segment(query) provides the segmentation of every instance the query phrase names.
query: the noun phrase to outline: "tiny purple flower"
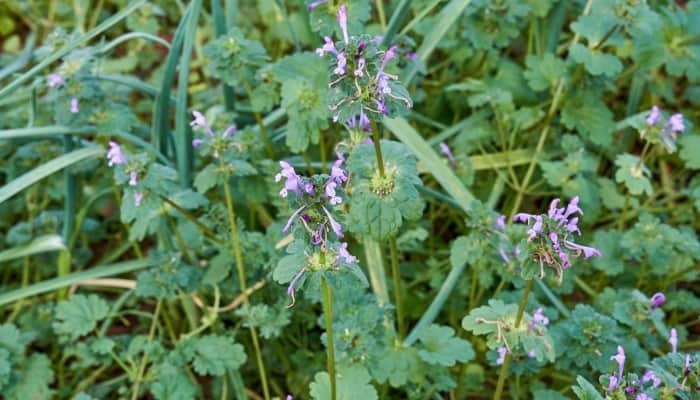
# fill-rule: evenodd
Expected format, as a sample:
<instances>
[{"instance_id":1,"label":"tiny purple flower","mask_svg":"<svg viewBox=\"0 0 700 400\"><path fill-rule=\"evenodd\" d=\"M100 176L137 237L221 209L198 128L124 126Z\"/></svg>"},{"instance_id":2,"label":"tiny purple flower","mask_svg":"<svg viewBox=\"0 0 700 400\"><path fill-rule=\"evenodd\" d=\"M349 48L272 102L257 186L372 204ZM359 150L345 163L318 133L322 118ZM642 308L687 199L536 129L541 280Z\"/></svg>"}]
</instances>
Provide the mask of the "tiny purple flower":
<instances>
[{"instance_id":1,"label":"tiny purple flower","mask_svg":"<svg viewBox=\"0 0 700 400\"><path fill-rule=\"evenodd\" d=\"M207 121L205 116L200 112L196 110L195 109L192 113L194 117L195 118L191 121L190 126L195 127L197 126L203 128L205 131L209 136L213 136L213 132L210 127Z\"/></svg>"},{"instance_id":2,"label":"tiny purple flower","mask_svg":"<svg viewBox=\"0 0 700 400\"><path fill-rule=\"evenodd\" d=\"M690 366L692 362L690 354L686 354L685 359L684 368L683 373L684 371L684 376L688 376L690 373Z\"/></svg>"},{"instance_id":3,"label":"tiny purple flower","mask_svg":"<svg viewBox=\"0 0 700 400\"><path fill-rule=\"evenodd\" d=\"M574 196L576 197L572 198L567 206L566 210L563 215L564 218L567 219L573 214L576 213L583 215L583 211L578 207L579 200L579 196Z\"/></svg>"},{"instance_id":4,"label":"tiny purple flower","mask_svg":"<svg viewBox=\"0 0 700 400\"><path fill-rule=\"evenodd\" d=\"M334 68L334 73L338 75L343 75L347 72L346 71L347 60L344 52L342 52L337 54L336 59L337 57L337 65L335 69Z\"/></svg>"},{"instance_id":5,"label":"tiny purple flower","mask_svg":"<svg viewBox=\"0 0 700 400\"><path fill-rule=\"evenodd\" d=\"M537 325L546 326L549 324L549 319L545 316L542 313L542 308L538 307L533 314L533 316L528 327L528 331L534 329Z\"/></svg>"},{"instance_id":6,"label":"tiny purple flower","mask_svg":"<svg viewBox=\"0 0 700 400\"><path fill-rule=\"evenodd\" d=\"M326 186L325 191L326 196L328 196L330 204L335 206L336 205L342 203L342 198L338 197L336 193L335 189L337 185L335 181L329 181Z\"/></svg>"},{"instance_id":7,"label":"tiny purple flower","mask_svg":"<svg viewBox=\"0 0 700 400\"><path fill-rule=\"evenodd\" d=\"M364 72L365 64L366 62L364 58L360 58L358 61L358 65L354 72L354 75L358 77L359 77L363 76Z\"/></svg>"},{"instance_id":8,"label":"tiny purple flower","mask_svg":"<svg viewBox=\"0 0 700 400\"><path fill-rule=\"evenodd\" d=\"M614 376L610 376L609 380L609 384L607 389L605 390L609 392L615 391L618 387L619 385L619 381L617 377L613 375Z\"/></svg>"},{"instance_id":9,"label":"tiny purple flower","mask_svg":"<svg viewBox=\"0 0 700 400\"><path fill-rule=\"evenodd\" d=\"M225 138L226 138L230 136L232 137L233 136L237 133L237 128L235 124L232 124L227 127L227 129L223 132L222 137Z\"/></svg>"},{"instance_id":10,"label":"tiny purple flower","mask_svg":"<svg viewBox=\"0 0 700 400\"><path fill-rule=\"evenodd\" d=\"M641 379L641 383L645 384L649 382L652 382L652 388L655 388L661 385L661 381L655 374L652 370L647 370Z\"/></svg>"},{"instance_id":11,"label":"tiny purple flower","mask_svg":"<svg viewBox=\"0 0 700 400\"><path fill-rule=\"evenodd\" d=\"M418 57L417 53L415 52L408 52L405 57L410 61L414 62L417 61Z\"/></svg>"},{"instance_id":12,"label":"tiny purple flower","mask_svg":"<svg viewBox=\"0 0 700 400\"><path fill-rule=\"evenodd\" d=\"M505 217L506 219L505 215L501 214L497 219L494 225L495 228L499 230L505 230L506 228Z\"/></svg>"},{"instance_id":13,"label":"tiny purple flower","mask_svg":"<svg viewBox=\"0 0 700 400\"><path fill-rule=\"evenodd\" d=\"M331 228L334 232L336 236L338 239L342 239L344 235L342 231L342 225L333 219L331 213L327 210L325 206L322 206L322 208L328 218Z\"/></svg>"},{"instance_id":14,"label":"tiny purple flower","mask_svg":"<svg viewBox=\"0 0 700 400\"><path fill-rule=\"evenodd\" d=\"M347 172L341 168L341 166L345 160L345 158L341 152L336 153L338 158L333 163L331 170L330 180L335 182L341 184L347 180Z\"/></svg>"},{"instance_id":15,"label":"tiny purple flower","mask_svg":"<svg viewBox=\"0 0 700 400\"><path fill-rule=\"evenodd\" d=\"M108 162L108 166L111 167L115 165L121 165L126 164L126 160L124 155L119 144L111 140L109 143L110 148L107 154Z\"/></svg>"},{"instance_id":16,"label":"tiny purple flower","mask_svg":"<svg viewBox=\"0 0 700 400\"><path fill-rule=\"evenodd\" d=\"M531 241L536 237L542 233L543 221L542 216L538 215L533 218L535 218L535 222L532 227L528 230L528 241Z\"/></svg>"},{"instance_id":17,"label":"tiny purple flower","mask_svg":"<svg viewBox=\"0 0 700 400\"><path fill-rule=\"evenodd\" d=\"M358 259L350 254L347 249L348 245L346 242L342 242L339 247L338 250L338 256L336 261L336 265L340 263L341 261L347 264L353 264L357 263Z\"/></svg>"},{"instance_id":18,"label":"tiny purple flower","mask_svg":"<svg viewBox=\"0 0 700 400\"><path fill-rule=\"evenodd\" d=\"M138 173L135 171L131 171L129 175L130 175L129 184L131 186L136 186L138 183Z\"/></svg>"},{"instance_id":19,"label":"tiny purple flower","mask_svg":"<svg viewBox=\"0 0 700 400\"><path fill-rule=\"evenodd\" d=\"M362 109L361 111L360 109L360 114L359 121L361 129L366 132L371 132L371 123L369 119Z\"/></svg>"},{"instance_id":20,"label":"tiny purple flower","mask_svg":"<svg viewBox=\"0 0 700 400\"><path fill-rule=\"evenodd\" d=\"M518 213L513 216L513 221L516 222L529 223L531 219L536 218L536 216L531 214L523 213Z\"/></svg>"},{"instance_id":21,"label":"tiny purple flower","mask_svg":"<svg viewBox=\"0 0 700 400\"><path fill-rule=\"evenodd\" d=\"M311 2L307 6L307 11L310 12L327 2L329 0L319 0Z\"/></svg>"},{"instance_id":22,"label":"tiny purple flower","mask_svg":"<svg viewBox=\"0 0 700 400\"><path fill-rule=\"evenodd\" d=\"M297 284L304 274L305 273L305 269L304 268L296 274L290 283L288 287L287 292L288 296L291 297L292 301L288 308L293 306L295 302L295 289Z\"/></svg>"},{"instance_id":23,"label":"tiny purple flower","mask_svg":"<svg viewBox=\"0 0 700 400\"><path fill-rule=\"evenodd\" d=\"M338 13L338 22L340 26L343 36L345 45L349 43L348 29L347 26L347 6L344 4L340 6Z\"/></svg>"},{"instance_id":24,"label":"tiny purple flower","mask_svg":"<svg viewBox=\"0 0 700 400\"><path fill-rule=\"evenodd\" d=\"M134 204L137 208L138 207L141 205L143 198L143 193L139 192L135 192L134 195Z\"/></svg>"},{"instance_id":25,"label":"tiny purple flower","mask_svg":"<svg viewBox=\"0 0 700 400\"><path fill-rule=\"evenodd\" d=\"M283 228L283 233L287 233L293 224L294 221L298 216L306 207L307 206L301 206L291 215L286 224Z\"/></svg>"},{"instance_id":26,"label":"tiny purple flower","mask_svg":"<svg viewBox=\"0 0 700 400\"><path fill-rule=\"evenodd\" d=\"M661 116L660 110L658 106L654 105L646 119L646 122L648 126L653 126L657 124Z\"/></svg>"},{"instance_id":27,"label":"tiny purple flower","mask_svg":"<svg viewBox=\"0 0 700 400\"><path fill-rule=\"evenodd\" d=\"M661 292L656 292L651 298L651 307L654 308L661 307L666 301L665 295Z\"/></svg>"},{"instance_id":28,"label":"tiny purple flower","mask_svg":"<svg viewBox=\"0 0 700 400\"><path fill-rule=\"evenodd\" d=\"M617 374L618 381L622 381L622 376L624 371L624 367L626 359L625 353L623 347L618 345L617 348L617 353L610 358L610 359L615 361L618 365L618 376Z\"/></svg>"},{"instance_id":29,"label":"tiny purple flower","mask_svg":"<svg viewBox=\"0 0 700 400\"><path fill-rule=\"evenodd\" d=\"M501 347L497 349L498 354L498 358L496 359L496 363L497 365L501 365L505 362L505 358L507 354L508 351L506 347Z\"/></svg>"},{"instance_id":30,"label":"tiny purple flower","mask_svg":"<svg viewBox=\"0 0 700 400\"><path fill-rule=\"evenodd\" d=\"M293 400L293 396L291 395L287 395L286 400Z\"/></svg>"},{"instance_id":31,"label":"tiny purple flower","mask_svg":"<svg viewBox=\"0 0 700 400\"><path fill-rule=\"evenodd\" d=\"M378 72L378 76L384 74L384 70L389 61L390 61L396 57L396 54L397 46L394 45L389 48L384 55L379 69Z\"/></svg>"},{"instance_id":32,"label":"tiny purple flower","mask_svg":"<svg viewBox=\"0 0 700 400\"><path fill-rule=\"evenodd\" d=\"M671 345L672 349L672 353L677 353L678 339L677 335L677 331L675 328L671 328L670 332L670 336L668 342Z\"/></svg>"},{"instance_id":33,"label":"tiny purple flower","mask_svg":"<svg viewBox=\"0 0 700 400\"><path fill-rule=\"evenodd\" d=\"M203 144L203 140L199 139L193 139L192 141L192 145L194 148L198 148Z\"/></svg>"},{"instance_id":34,"label":"tiny purple flower","mask_svg":"<svg viewBox=\"0 0 700 400\"><path fill-rule=\"evenodd\" d=\"M327 52L337 56L338 53L336 49L333 41L331 37L325 35L324 40L324 45L320 48L316 48L316 53L321 57L323 57Z\"/></svg>"},{"instance_id":35,"label":"tiny purple flower","mask_svg":"<svg viewBox=\"0 0 700 400\"><path fill-rule=\"evenodd\" d=\"M667 123L667 125L673 133L674 132L683 132L685 129L683 117L683 115L679 113L677 113L672 115Z\"/></svg>"},{"instance_id":36,"label":"tiny purple flower","mask_svg":"<svg viewBox=\"0 0 700 400\"><path fill-rule=\"evenodd\" d=\"M448 145L444 142L440 142L439 145L440 149L440 153L446 156L448 159L450 163L453 168L456 166L456 162L452 152Z\"/></svg>"},{"instance_id":37,"label":"tiny purple flower","mask_svg":"<svg viewBox=\"0 0 700 400\"><path fill-rule=\"evenodd\" d=\"M78 99L74 97L70 101L70 112L74 114L78 113L79 111L78 103L79 105Z\"/></svg>"},{"instance_id":38,"label":"tiny purple flower","mask_svg":"<svg viewBox=\"0 0 700 400\"><path fill-rule=\"evenodd\" d=\"M283 170L275 176L275 181L278 182L284 177L286 179L284 188L279 192L281 197L286 198L290 190L295 193L300 198L302 194L300 186L301 180L297 174L292 166L288 163L284 161L280 161L279 163Z\"/></svg>"},{"instance_id":39,"label":"tiny purple flower","mask_svg":"<svg viewBox=\"0 0 700 400\"><path fill-rule=\"evenodd\" d=\"M47 82L49 87L53 88L55 87L59 87L65 85L65 82L63 78L60 74L57 73L53 73L48 75Z\"/></svg>"},{"instance_id":40,"label":"tiny purple flower","mask_svg":"<svg viewBox=\"0 0 700 400\"><path fill-rule=\"evenodd\" d=\"M581 236L581 232L578 226L578 217L574 217L569 220L566 227L567 231L571 233L576 233Z\"/></svg>"},{"instance_id":41,"label":"tiny purple flower","mask_svg":"<svg viewBox=\"0 0 700 400\"><path fill-rule=\"evenodd\" d=\"M304 191L308 194L313 197L315 194L315 189L313 184L309 182L304 184Z\"/></svg>"},{"instance_id":42,"label":"tiny purple flower","mask_svg":"<svg viewBox=\"0 0 700 400\"><path fill-rule=\"evenodd\" d=\"M579 256L582 252L584 255L584 261L593 256L601 257L602 255L601 251L592 247L585 246L577 244L573 242L566 240L565 243L566 247L575 251Z\"/></svg>"},{"instance_id":43,"label":"tiny purple flower","mask_svg":"<svg viewBox=\"0 0 700 400\"><path fill-rule=\"evenodd\" d=\"M645 393L643 391L635 396L634 400L654 400L654 399Z\"/></svg>"},{"instance_id":44,"label":"tiny purple flower","mask_svg":"<svg viewBox=\"0 0 700 400\"><path fill-rule=\"evenodd\" d=\"M535 349L531 349L527 354L529 358L535 358L536 356L536 351Z\"/></svg>"}]
</instances>

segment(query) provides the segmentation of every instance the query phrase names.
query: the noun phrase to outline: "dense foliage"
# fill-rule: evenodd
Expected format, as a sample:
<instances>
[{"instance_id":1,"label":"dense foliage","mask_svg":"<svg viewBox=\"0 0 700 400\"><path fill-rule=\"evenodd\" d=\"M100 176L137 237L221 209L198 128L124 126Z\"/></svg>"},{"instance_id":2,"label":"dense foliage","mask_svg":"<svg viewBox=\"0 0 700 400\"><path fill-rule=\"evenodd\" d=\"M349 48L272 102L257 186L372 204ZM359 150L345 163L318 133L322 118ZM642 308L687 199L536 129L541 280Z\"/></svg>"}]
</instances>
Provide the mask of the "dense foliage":
<instances>
[{"instance_id":1,"label":"dense foliage","mask_svg":"<svg viewBox=\"0 0 700 400\"><path fill-rule=\"evenodd\" d=\"M259 1L13 0L0 3L0 295L0 399L304 399L325 400L513 398L560 399L700 399L700 174L700 1L642 0L263 0Z\"/></svg>"}]
</instances>

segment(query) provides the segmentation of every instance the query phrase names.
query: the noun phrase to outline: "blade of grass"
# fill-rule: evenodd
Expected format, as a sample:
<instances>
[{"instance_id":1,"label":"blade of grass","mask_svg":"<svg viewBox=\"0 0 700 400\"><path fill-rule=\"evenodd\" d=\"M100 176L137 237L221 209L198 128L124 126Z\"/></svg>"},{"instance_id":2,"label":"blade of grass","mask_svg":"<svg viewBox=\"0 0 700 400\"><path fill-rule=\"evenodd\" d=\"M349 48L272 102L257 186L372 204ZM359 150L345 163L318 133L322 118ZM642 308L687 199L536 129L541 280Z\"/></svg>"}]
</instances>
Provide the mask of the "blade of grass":
<instances>
[{"instance_id":1,"label":"blade of grass","mask_svg":"<svg viewBox=\"0 0 700 400\"><path fill-rule=\"evenodd\" d=\"M366 237L363 241L367 267L371 286L379 304L381 305L389 303L389 298L383 261L381 250L379 243Z\"/></svg>"},{"instance_id":2,"label":"blade of grass","mask_svg":"<svg viewBox=\"0 0 700 400\"><path fill-rule=\"evenodd\" d=\"M399 26L403 23L407 16L410 9L411 0L402 0L396 8L391 17L389 23L385 32L383 36L381 46L388 46L398 30Z\"/></svg>"},{"instance_id":3,"label":"blade of grass","mask_svg":"<svg viewBox=\"0 0 700 400\"><path fill-rule=\"evenodd\" d=\"M37 167L13 180L7 184L0 188L0 203L2 203L19 192L42 179L51 175L69 166L86 159L103 155L106 151L101 147L94 146L73 151L63 155Z\"/></svg>"},{"instance_id":4,"label":"blade of grass","mask_svg":"<svg viewBox=\"0 0 700 400\"><path fill-rule=\"evenodd\" d=\"M457 19L461 16L463 11L469 4L472 0L452 0L441 10L439 18L434 24L432 29L425 37L417 52L418 57L425 63L439 42L445 34L452 26ZM413 63L407 71L402 80L407 86L415 76L417 72L417 66Z\"/></svg>"},{"instance_id":5,"label":"blade of grass","mask_svg":"<svg viewBox=\"0 0 700 400\"><path fill-rule=\"evenodd\" d=\"M26 298L68 287L89 280L109 277L140 270L151 266L151 261L147 259L143 259L125 262L100 266L83 271L72 273L63 277L45 280L29 286L0 294L0 306L1 306Z\"/></svg>"},{"instance_id":6,"label":"blade of grass","mask_svg":"<svg viewBox=\"0 0 700 400\"><path fill-rule=\"evenodd\" d=\"M100 74L88 77L87 79L95 79L120 84L157 98L160 93L159 89L154 86L132 76ZM169 101L174 105L176 98L170 97Z\"/></svg>"},{"instance_id":7,"label":"blade of grass","mask_svg":"<svg viewBox=\"0 0 700 400\"><path fill-rule=\"evenodd\" d=\"M401 118L392 119L388 118L384 118L383 123L400 141L407 145L416 156L426 167L445 190L449 194L457 201L465 212L468 212L468 205L476 198L467 190L459 179L449 167L442 160L432 148L420 135L405 119Z\"/></svg>"},{"instance_id":8,"label":"blade of grass","mask_svg":"<svg viewBox=\"0 0 700 400\"><path fill-rule=\"evenodd\" d=\"M118 23L146 2L146 0L134 0L114 15L110 17L94 29L69 42L60 49L46 57L39 63L6 86L0 89L0 98L4 98L15 90L21 85L36 75L42 70L74 49L88 42L98 36Z\"/></svg>"},{"instance_id":9,"label":"blade of grass","mask_svg":"<svg viewBox=\"0 0 700 400\"><path fill-rule=\"evenodd\" d=\"M170 43L160 37L143 32L131 32L120 36L102 46L99 50L100 53L104 54L123 43L132 39L142 39L156 43L170 49Z\"/></svg>"},{"instance_id":10,"label":"blade of grass","mask_svg":"<svg viewBox=\"0 0 700 400\"><path fill-rule=\"evenodd\" d=\"M192 4L190 4L183 14L180 22L175 32L169 53L166 59L160 91L155 101L151 135L151 141L156 148L164 155L168 156L168 141L170 130L170 114L169 110L172 87L179 59L179 55L183 45L185 29L188 21Z\"/></svg>"},{"instance_id":11,"label":"blade of grass","mask_svg":"<svg viewBox=\"0 0 700 400\"><path fill-rule=\"evenodd\" d=\"M211 0L211 10L214 21L215 34L218 37L225 35L228 31L224 12L221 6L221 0ZM225 84L222 84L222 88L226 110L230 112L234 111L235 105L235 94L233 88Z\"/></svg>"},{"instance_id":12,"label":"blade of grass","mask_svg":"<svg viewBox=\"0 0 700 400\"><path fill-rule=\"evenodd\" d=\"M194 0L190 5L190 10L187 23L185 27L181 58L179 65L179 71L175 110L175 130L176 164L178 168L180 183L183 188L189 187L191 183L193 162L192 131L189 124L188 107L188 91L190 68L193 47L198 23L202 0Z\"/></svg>"},{"instance_id":13,"label":"blade of grass","mask_svg":"<svg viewBox=\"0 0 700 400\"><path fill-rule=\"evenodd\" d=\"M46 252L62 250L66 248L63 240L61 236L54 234L37 237L27 244L11 248L0 252L0 263L23 257Z\"/></svg>"},{"instance_id":14,"label":"blade of grass","mask_svg":"<svg viewBox=\"0 0 700 400\"><path fill-rule=\"evenodd\" d=\"M21 69L30 61L32 53L33 53L36 36L34 32L30 33L25 42L26 44L24 48L14 61L9 64L0 70L0 81L6 77L12 74Z\"/></svg>"}]
</instances>

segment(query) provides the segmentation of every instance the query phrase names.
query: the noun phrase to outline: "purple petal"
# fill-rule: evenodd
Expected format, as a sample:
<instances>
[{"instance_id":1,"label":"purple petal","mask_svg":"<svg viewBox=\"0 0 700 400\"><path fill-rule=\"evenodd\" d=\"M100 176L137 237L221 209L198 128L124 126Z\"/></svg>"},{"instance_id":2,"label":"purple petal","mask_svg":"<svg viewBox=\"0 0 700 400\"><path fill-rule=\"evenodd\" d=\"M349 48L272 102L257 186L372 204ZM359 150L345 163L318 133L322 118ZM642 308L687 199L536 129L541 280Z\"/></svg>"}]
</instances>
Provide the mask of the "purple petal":
<instances>
[{"instance_id":1,"label":"purple petal","mask_svg":"<svg viewBox=\"0 0 700 400\"><path fill-rule=\"evenodd\" d=\"M339 239L343 238L344 235L342 231L342 225L338 223L338 222L334 220L331 214L326 208L322 206L322 208L328 218L329 223L337 238Z\"/></svg>"},{"instance_id":2,"label":"purple petal","mask_svg":"<svg viewBox=\"0 0 700 400\"><path fill-rule=\"evenodd\" d=\"M660 110L658 106L654 105L646 119L646 122L648 126L652 126L656 125L659 120L661 116Z\"/></svg>"},{"instance_id":3,"label":"purple petal","mask_svg":"<svg viewBox=\"0 0 700 400\"><path fill-rule=\"evenodd\" d=\"M348 30L347 25L347 6L344 4L340 6L338 13L338 22L342 31L345 44L348 44L349 42Z\"/></svg>"},{"instance_id":4,"label":"purple petal","mask_svg":"<svg viewBox=\"0 0 700 400\"><path fill-rule=\"evenodd\" d=\"M291 227L294 221L297 217L306 207L307 206L303 206L299 208L291 215L283 229L283 233L287 233Z\"/></svg>"}]
</instances>

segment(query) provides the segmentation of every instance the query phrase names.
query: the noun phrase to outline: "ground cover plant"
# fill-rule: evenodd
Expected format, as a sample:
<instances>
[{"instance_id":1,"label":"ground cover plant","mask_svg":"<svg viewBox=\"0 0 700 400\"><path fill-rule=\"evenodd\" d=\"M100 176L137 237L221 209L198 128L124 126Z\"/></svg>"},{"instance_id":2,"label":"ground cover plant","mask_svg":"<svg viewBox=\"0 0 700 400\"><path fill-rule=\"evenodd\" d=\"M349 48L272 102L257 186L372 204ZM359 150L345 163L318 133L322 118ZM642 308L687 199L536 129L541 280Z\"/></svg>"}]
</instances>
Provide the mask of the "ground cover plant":
<instances>
[{"instance_id":1,"label":"ground cover plant","mask_svg":"<svg viewBox=\"0 0 700 400\"><path fill-rule=\"evenodd\" d=\"M0 399L344 399L700 399L700 221L700 1L606 0L263 0L259 1L33 0L0 3Z\"/></svg>"}]
</instances>

